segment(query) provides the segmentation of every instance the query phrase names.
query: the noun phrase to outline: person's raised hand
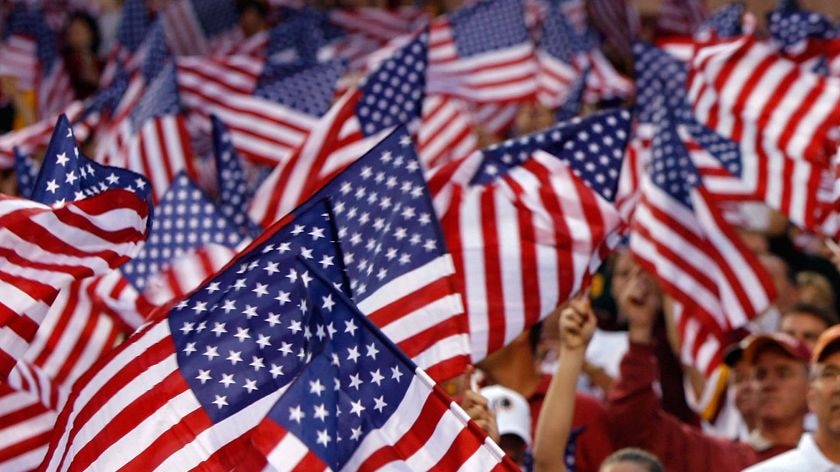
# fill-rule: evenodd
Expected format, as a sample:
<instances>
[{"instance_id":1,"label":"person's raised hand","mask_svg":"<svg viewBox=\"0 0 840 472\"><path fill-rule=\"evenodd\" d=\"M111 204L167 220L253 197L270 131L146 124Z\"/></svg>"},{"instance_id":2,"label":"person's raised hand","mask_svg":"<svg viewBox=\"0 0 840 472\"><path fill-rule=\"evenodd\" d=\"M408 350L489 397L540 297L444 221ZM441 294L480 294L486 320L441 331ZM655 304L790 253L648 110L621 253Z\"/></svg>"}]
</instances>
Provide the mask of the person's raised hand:
<instances>
[{"instance_id":1,"label":"person's raised hand","mask_svg":"<svg viewBox=\"0 0 840 472\"><path fill-rule=\"evenodd\" d=\"M574 351L579 350L585 350L594 333L596 326L596 318L591 308L589 299L587 294L579 294L569 301L567 305L561 309L559 327L560 331L561 345L563 349Z\"/></svg>"}]
</instances>

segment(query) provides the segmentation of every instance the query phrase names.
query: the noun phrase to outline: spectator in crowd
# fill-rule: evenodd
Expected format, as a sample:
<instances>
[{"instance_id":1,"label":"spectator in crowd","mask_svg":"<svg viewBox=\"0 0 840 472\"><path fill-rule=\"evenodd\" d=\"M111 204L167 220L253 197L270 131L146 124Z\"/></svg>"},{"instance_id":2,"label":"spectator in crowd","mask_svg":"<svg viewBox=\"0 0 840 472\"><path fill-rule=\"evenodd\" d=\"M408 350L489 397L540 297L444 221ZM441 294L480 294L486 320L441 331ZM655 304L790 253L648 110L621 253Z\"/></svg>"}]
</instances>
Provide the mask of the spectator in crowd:
<instances>
[{"instance_id":1,"label":"spectator in crowd","mask_svg":"<svg viewBox=\"0 0 840 472\"><path fill-rule=\"evenodd\" d=\"M796 448L749 468L745 472L802 471L831 471L840 470L840 325L836 325L823 332L819 338L814 349L811 361L810 383L807 395L809 409L816 414L817 426L815 432L803 434Z\"/></svg>"},{"instance_id":2,"label":"spectator in crowd","mask_svg":"<svg viewBox=\"0 0 840 472\"><path fill-rule=\"evenodd\" d=\"M601 466L599 472L666 472L661 463L653 454L638 448L625 448L617 451L609 456Z\"/></svg>"},{"instance_id":3,"label":"spectator in crowd","mask_svg":"<svg viewBox=\"0 0 840 472\"><path fill-rule=\"evenodd\" d=\"M696 471L735 471L785 451L795 446L803 430L803 419L806 412L805 397L807 386L807 371L806 364L809 354L807 346L792 337L779 333L758 336L751 339L744 352L744 361L751 367L755 381L758 408L756 428L748 443L717 438L705 434L699 429L682 423L664 411L654 389L656 377L656 362L653 352L653 325L657 315L655 307L630 302L627 311L629 323L630 348L622 361L620 374L609 396L608 411L614 443L619 447L635 446L649 450L661 459L667 470Z\"/></svg>"},{"instance_id":4,"label":"spectator in crowd","mask_svg":"<svg viewBox=\"0 0 840 472\"><path fill-rule=\"evenodd\" d=\"M819 336L829 327L837 323L837 318L834 313L818 306L802 303L796 303L782 314L779 330L804 342L808 347L813 349Z\"/></svg>"},{"instance_id":5,"label":"spectator in crowd","mask_svg":"<svg viewBox=\"0 0 840 472\"><path fill-rule=\"evenodd\" d=\"M541 373L536 355L537 344L543 324L537 324L531 330L520 335L505 347L491 354L478 365L484 376L484 383L488 385L502 385L517 392L527 400L530 408L532 421L532 431L539 427L541 412L553 376ZM572 426L578 433L566 446L575 448L574 459L577 471L595 471L606 456L613 451L603 405L590 395L575 392ZM557 444L565 444L565 441L556 440L554 448L564 450Z\"/></svg>"},{"instance_id":6,"label":"spectator in crowd","mask_svg":"<svg viewBox=\"0 0 840 472\"><path fill-rule=\"evenodd\" d=\"M498 444L513 461L521 466L526 466L529 462L528 454L531 446L531 419L529 405L523 396L512 390L499 385L494 385L482 388L479 393L486 399L490 411L495 415L499 437Z\"/></svg>"},{"instance_id":7,"label":"spectator in crowd","mask_svg":"<svg viewBox=\"0 0 840 472\"><path fill-rule=\"evenodd\" d=\"M796 282L799 298L799 302L819 307L830 312L835 311L836 303L836 296L831 283L826 276L816 271L808 270L796 273Z\"/></svg>"},{"instance_id":8,"label":"spectator in crowd","mask_svg":"<svg viewBox=\"0 0 840 472\"><path fill-rule=\"evenodd\" d=\"M577 402L576 381L583 367L586 348L595 331L596 319L586 295L578 295L560 310L559 319L560 343L560 352L555 374L546 390L544 404L544 418L537 427L534 451L534 465L537 472L565 471L574 467L567 456L568 452L556 446L568 442L572 434L574 412L579 407Z\"/></svg>"},{"instance_id":9,"label":"spectator in crowd","mask_svg":"<svg viewBox=\"0 0 840 472\"><path fill-rule=\"evenodd\" d=\"M68 19L64 34L64 44L63 55L67 72L76 97L80 99L86 98L98 90L100 77L102 70L102 64L98 57L100 38L97 22L87 13L79 11L71 14Z\"/></svg>"},{"instance_id":10,"label":"spectator in crowd","mask_svg":"<svg viewBox=\"0 0 840 472\"><path fill-rule=\"evenodd\" d=\"M240 27L245 37L250 37L268 28L268 24L267 20L269 13L268 5L262 0L237 0L236 4Z\"/></svg>"}]
</instances>

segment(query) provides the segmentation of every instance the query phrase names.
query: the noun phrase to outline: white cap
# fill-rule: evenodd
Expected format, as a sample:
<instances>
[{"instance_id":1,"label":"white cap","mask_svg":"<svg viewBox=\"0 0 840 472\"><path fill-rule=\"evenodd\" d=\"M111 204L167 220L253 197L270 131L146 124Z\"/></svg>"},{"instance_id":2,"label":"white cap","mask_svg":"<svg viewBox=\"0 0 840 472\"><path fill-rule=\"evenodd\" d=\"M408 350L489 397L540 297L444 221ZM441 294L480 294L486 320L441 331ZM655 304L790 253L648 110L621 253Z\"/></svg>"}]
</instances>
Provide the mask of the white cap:
<instances>
[{"instance_id":1,"label":"white cap","mask_svg":"<svg viewBox=\"0 0 840 472\"><path fill-rule=\"evenodd\" d=\"M529 447L531 446L531 418L529 405L524 397L517 392L499 385L493 385L481 389L480 393L487 399L489 407L496 415L497 427L500 435L513 434L522 438Z\"/></svg>"}]
</instances>

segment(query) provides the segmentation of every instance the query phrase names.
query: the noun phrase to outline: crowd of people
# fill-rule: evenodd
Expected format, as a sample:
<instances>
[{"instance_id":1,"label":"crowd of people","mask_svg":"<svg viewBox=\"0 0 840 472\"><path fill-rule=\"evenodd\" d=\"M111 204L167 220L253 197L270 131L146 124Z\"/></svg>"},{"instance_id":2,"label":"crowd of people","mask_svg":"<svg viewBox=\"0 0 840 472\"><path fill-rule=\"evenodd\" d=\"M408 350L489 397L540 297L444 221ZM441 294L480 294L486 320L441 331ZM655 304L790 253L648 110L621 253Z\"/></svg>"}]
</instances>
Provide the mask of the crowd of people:
<instances>
[{"instance_id":1,"label":"crowd of people","mask_svg":"<svg viewBox=\"0 0 840 472\"><path fill-rule=\"evenodd\" d=\"M780 214L760 205L743 206L739 234L773 277L777 294L772 307L733 334L722 362L711 376L698 371L686 362L668 296L664 294L655 278L638 265L626 247L612 254L586 290L457 379L442 385L518 465L538 471L741 471L840 470L840 296L840 248L798 230ZM86 98L97 92L107 53L115 42L120 5L118 0L67 2L78 9L66 17L61 51L77 98ZM1 82L5 106L0 113L0 130L9 131L35 122L34 99L6 78ZM495 136L475 130L482 146L552 125L553 111L534 103L523 104L509 136ZM268 1L238 1L241 28L247 37L267 28ZM391 2L324 2L318 7L396 6ZM449 12L463 2L450 0L427 3L433 14ZM2 189L9 194L14 194L14 173L6 170ZM613 56L616 67L630 74L622 58ZM161 2L147 2L152 12Z\"/></svg>"}]
</instances>

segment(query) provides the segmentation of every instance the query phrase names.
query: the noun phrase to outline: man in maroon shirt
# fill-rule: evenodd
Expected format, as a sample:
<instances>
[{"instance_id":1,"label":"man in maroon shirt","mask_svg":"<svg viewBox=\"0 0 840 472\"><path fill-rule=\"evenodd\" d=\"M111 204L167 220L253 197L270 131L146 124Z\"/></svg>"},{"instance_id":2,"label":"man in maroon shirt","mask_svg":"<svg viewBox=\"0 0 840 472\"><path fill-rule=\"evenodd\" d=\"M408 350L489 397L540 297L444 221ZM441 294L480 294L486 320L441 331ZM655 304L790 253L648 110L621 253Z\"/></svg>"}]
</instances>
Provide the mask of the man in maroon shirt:
<instances>
[{"instance_id":1,"label":"man in maroon shirt","mask_svg":"<svg viewBox=\"0 0 840 472\"><path fill-rule=\"evenodd\" d=\"M689 472L714 471L739 471L745 467L795 447L803 431L803 419L807 410L806 397L808 382L808 348L802 342L781 333L758 336L751 339L744 353L746 362L751 366L758 398L757 426L754 434L747 443L707 436L702 430L685 424L663 411L654 388L657 370L653 349L652 327L655 313L646 306L630 303L628 312L630 348L621 363L620 374L609 396L608 413L614 444L618 448L631 446L646 449L661 459L666 470L676 470Z\"/></svg>"}]
</instances>

